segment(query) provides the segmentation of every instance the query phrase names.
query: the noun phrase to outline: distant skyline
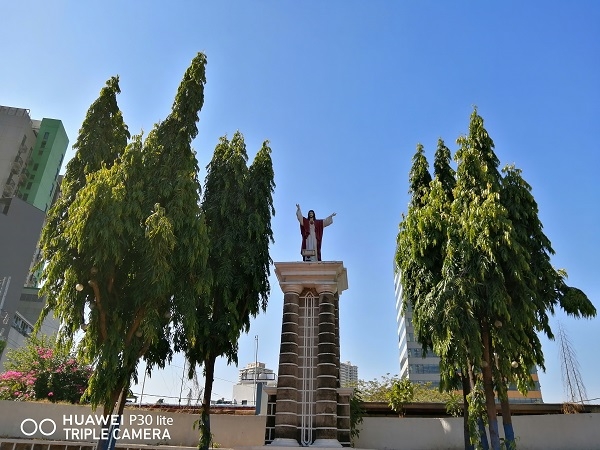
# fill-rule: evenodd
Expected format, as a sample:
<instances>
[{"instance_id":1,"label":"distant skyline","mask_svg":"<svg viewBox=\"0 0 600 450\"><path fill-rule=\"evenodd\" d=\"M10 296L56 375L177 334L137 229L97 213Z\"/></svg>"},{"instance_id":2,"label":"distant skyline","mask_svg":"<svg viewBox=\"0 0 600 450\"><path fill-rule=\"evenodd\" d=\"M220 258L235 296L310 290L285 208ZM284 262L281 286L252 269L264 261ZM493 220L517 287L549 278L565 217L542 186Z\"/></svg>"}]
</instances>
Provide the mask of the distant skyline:
<instances>
[{"instance_id":1,"label":"distant skyline","mask_svg":"<svg viewBox=\"0 0 600 450\"><path fill-rule=\"evenodd\" d=\"M542 223L556 253L552 264L568 271L568 283L581 288L600 309L599 253L600 187L596 175L600 160L595 139L600 127L600 3L591 0L530 2L406 1L227 1L91 1L87 2L24 0L0 3L0 26L4 33L0 77L0 104L30 109L32 117L61 119L72 146L87 110L108 78L119 74L121 90L118 101L131 134L146 133L169 113L177 87L188 64L199 50L208 56L205 101L194 146L201 169L208 164L220 136L243 132L251 160L265 138L270 140L276 180L273 261L300 261L300 234L294 206L299 202L304 212L314 208L318 218L338 213L323 235L323 259L343 261L348 271L349 288L340 298L341 359L357 365L359 378L367 380L400 372L393 278L393 262L398 224L408 205L408 174L417 144L422 142L431 165L438 137L455 153L457 137L468 132L469 116L475 104L495 144L501 166L515 163L533 189ZM258 360L277 372L283 296L272 269L270 299L266 314L260 314L239 342L239 368L255 360L255 335L258 339ZM554 329L560 319L575 349L589 397L600 403L600 361L595 355L600 319L577 321L558 312L550 321ZM169 367L146 380L145 394L185 399L190 383L181 384L184 360L178 355ZM563 402L558 343L543 339L547 373L539 372L544 402ZM238 368L218 361L213 398L231 399ZM133 391L140 391L144 366L140 363L139 384ZM64 164L75 154L69 147Z\"/></svg>"}]
</instances>

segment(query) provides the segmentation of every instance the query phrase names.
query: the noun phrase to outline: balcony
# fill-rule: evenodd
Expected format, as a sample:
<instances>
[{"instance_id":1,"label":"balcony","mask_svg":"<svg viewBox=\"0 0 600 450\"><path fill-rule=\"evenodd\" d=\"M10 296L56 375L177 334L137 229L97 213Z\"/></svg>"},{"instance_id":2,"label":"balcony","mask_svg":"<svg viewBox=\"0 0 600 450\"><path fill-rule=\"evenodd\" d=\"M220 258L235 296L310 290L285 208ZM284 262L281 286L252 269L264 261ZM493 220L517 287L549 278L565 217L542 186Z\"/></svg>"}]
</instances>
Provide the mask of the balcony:
<instances>
[{"instance_id":1,"label":"balcony","mask_svg":"<svg viewBox=\"0 0 600 450\"><path fill-rule=\"evenodd\" d=\"M17 156L14 161L11 167L11 173L14 174L19 174L22 172L24 165L24 160L21 158Z\"/></svg>"},{"instance_id":2,"label":"balcony","mask_svg":"<svg viewBox=\"0 0 600 450\"><path fill-rule=\"evenodd\" d=\"M30 323L22 316L17 312L16 312L13 320L12 327L22 335L27 338L32 333L34 328L32 324Z\"/></svg>"},{"instance_id":3,"label":"balcony","mask_svg":"<svg viewBox=\"0 0 600 450\"><path fill-rule=\"evenodd\" d=\"M24 171L20 174L19 179L19 183L18 181L19 186L24 185L26 182L28 178L28 173L25 172L27 171Z\"/></svg>"},{"instance_id":4,"label":"balcony","mask_svg":"<svg viewBox=\"0 0 600 450\"><path fill-rule=\"evenodd\" d=\"M16 188L16 184L10 177L6 184L3 193L3 197L12 197L14 194Z\"/></svg>"}]
</instances>

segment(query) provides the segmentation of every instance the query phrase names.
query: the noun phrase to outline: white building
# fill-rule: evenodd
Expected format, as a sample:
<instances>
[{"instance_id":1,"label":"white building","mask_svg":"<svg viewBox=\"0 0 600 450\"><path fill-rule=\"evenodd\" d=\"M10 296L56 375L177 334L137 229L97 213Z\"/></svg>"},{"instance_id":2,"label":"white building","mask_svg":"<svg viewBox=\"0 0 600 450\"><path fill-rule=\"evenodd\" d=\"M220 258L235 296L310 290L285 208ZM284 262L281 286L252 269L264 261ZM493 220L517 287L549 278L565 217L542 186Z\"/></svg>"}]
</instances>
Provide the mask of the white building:
<instances>
[{"instance_id":1,"label":"white building","mask_svg":"<svg viewBox=\"0 0 600 450\"><path fill-rule=\"evenodd\" d=\"M440 382L439 357L433 353L428 354L423 358L421 344L416 340L412 320L412 307L409 306L405 312L402 311L402 287L400 281L400 273L396 272L394 280L398 329L400 361L400 379L408 378L411 381L417 383L426 383L430 382L434 387L438 387Z\"/></svg>"},{"instance_id":2,"label":"white building","mask_svg":"<svg viewBox=\"0 0 600 450\"><path fill-rule=\"evenodd\" d=\"M257 397L257 386L260 384L268 386L276 386L276 375L273 370L266 368L265 364L260 362L246 364L246 368L240 369L239 374L238 383L233 386L233 400L235 404L256 405Z\"/></svg>"},{"instance_id":3,"label":"white building","mask_svg":"<svg viewBox=\"0 0 600 450\"><path fill-rule=\"evenodd\" d=\"M354 365L350 361L344 362L340 362L340 387L350 387L355 386L358 381L358 366Z\"/></svg>"}]
</instances>

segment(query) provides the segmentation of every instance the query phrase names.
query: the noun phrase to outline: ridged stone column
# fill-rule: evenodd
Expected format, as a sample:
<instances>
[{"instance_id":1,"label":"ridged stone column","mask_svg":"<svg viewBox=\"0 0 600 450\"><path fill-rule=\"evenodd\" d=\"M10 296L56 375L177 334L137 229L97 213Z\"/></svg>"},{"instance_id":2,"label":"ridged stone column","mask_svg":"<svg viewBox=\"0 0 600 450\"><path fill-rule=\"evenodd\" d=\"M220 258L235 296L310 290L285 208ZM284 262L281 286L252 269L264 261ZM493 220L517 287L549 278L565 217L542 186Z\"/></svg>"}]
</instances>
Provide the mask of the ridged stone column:
<instances>
[{"instance_id":1,"label":"ridged stone column","mask_svg":"<svg viewBox=\"0 0 600 450\"><path fill-rule=\"evenodd\" d=\"M338 391L337 426L338 430L338 441L344 446L351 447L350 424L350 399L353 394L353 388L339 388Z\"/></svg>"},{"instance_id":2,"label":"ridged stone column","mask_svg":"<svg viewBox=\"0 0 600 450\"><path fill-rule=\"evenodd\" d=\"M336 334L336 318L335 295L330 286L316 286L319 294L319 311L317 373L317 383L315 413L315 435L316 439L313 445L327 447L342 447L337 438L337 395L338 373L339 368L337 363L338 353Z\"/></svg>"},{"instance_id":3,"label":"ridged stone column","mask_svg":"<svg viewBox=\"0 0 600 450\"><path fill-rule=\"evenodd\" d=\"M298 340L299 314L299 296L303 289L302 285L287 285L285 288L279 366L277 388L274 439L271 445L278 446L299 446L298 437Z\"/></svg>"},{"instance_id":4,"label":"ridged stone column","mask_svg":"<svg viewBox=\"0 0 600 450\"><path fill-rule=\"evenodd\" d=\"M338 389L340 386L340 336L339 331L340 333L339 322L339 297L336 293L333 297L335 312L335 334L336 356L336 369L337 367L336 377L337 381L336 386Z\"/></svg>"}]
</instances>

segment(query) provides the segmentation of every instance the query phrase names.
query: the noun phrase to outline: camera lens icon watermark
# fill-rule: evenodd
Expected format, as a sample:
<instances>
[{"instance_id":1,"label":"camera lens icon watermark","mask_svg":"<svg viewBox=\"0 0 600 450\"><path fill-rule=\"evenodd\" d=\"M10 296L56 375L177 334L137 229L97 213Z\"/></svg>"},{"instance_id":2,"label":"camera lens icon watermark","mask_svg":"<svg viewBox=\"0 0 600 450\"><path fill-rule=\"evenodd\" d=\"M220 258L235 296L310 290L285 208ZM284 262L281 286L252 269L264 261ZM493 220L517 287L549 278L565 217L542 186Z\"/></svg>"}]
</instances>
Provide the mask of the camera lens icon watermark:
<instances>
[{"instance_id":1,"label":"camera lens icon watermark","mask_svg":"<svg viewBox=\"0 0 600 450\"><path fill-rule=\"evenodd\" d=\"M31 436L35 434L39 431L41 435L47 436L51 436L56 432L57 426L55 421L49 418L42 419L39 423L35 420L31 418L27 418L22 421L20 427L21 432L26 436Z\"/></svg>"}]
</instances>

